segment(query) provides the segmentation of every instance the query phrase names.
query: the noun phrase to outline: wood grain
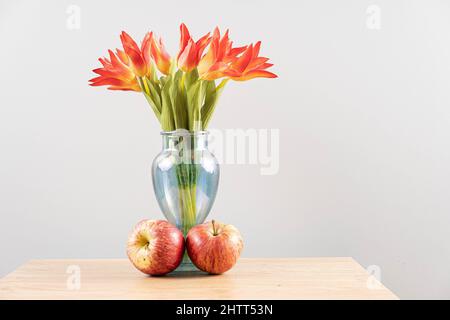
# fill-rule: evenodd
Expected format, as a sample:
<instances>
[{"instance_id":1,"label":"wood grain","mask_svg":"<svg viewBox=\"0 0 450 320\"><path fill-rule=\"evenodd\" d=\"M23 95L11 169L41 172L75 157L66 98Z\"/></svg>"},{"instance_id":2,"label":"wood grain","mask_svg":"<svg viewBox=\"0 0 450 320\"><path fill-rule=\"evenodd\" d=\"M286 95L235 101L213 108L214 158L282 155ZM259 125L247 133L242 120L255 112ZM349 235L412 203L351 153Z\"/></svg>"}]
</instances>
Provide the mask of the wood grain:
<instances>
[{"instance_id":1,"label":"wood grain","mask_svg":"<svg viewBox=\"0 0 450 320\"><path fill-rule=\"evenodd\" d=\"M379 283L373 281L362 267L351 258L286 258L284 259L240 259L237 265L226 274L214 276L201 273L191 274L175 273L162 277L149 277L139 272L126 260L32 260L0 280L0 299L398 299L393 293ZM76 281L73 282L73 270L80 269L80 288L76 289Z\"/></svg>"}]
</instances>

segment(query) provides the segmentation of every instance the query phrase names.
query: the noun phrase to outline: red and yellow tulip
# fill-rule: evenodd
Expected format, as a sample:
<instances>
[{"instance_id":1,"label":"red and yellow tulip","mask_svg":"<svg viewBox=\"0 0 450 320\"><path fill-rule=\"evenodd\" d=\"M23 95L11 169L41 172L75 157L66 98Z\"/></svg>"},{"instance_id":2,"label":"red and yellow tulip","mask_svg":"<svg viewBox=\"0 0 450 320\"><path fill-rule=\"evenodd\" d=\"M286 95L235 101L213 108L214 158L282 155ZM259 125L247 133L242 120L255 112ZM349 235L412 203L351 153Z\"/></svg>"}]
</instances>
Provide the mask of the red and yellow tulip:
<instances>
[{"instance_id":1,"label":"red and yellow tulip","mask_svg":"<svg viewBox=\"0 0 450 320\"><path fill-rule=\"evenodd\" d=\"M92 71L100 76L90 80L92 86L99 86L108 85L110 90L121 90L142 91L136 79L136 75L130 65L130 60L127 54L117 48L116 54L109 49L109 54L110 58L98 58L103 67L95 69Z\"/></svg>"},{"instance_id":2,"label":"red and yellow tulip","mask_svg":"<svg viewBox=\"0 0 450 320\"><path fill-rule=\"evenodd\" d=\"M148 65L151 65L151 60L153 59L159 71L165 75L169 74L171 66L171 56L167 53L161 37L157 42L154 35L152 31L146 34L146 35L142 43L141 48L145 60Z\"/></svg>"},{"instance_id":3,"label":"red and yellow tulip","mask_svg":"<svg viewBox=\"0 0 450 320\"><path fill-rule=\"evenodd\" d=\"M244 81L259 77L264 78L275 78L278 76L266 70L268 68L274 65L266 62L270 59L263 57L259 57L261 42L258 42L254 45L252 44L248 46L242 55L233 61L225 72L225 75L234 80L239 81Z\"/></svg>"},{"instance_id":4,"label":"red and yellow tulip","mask_svg":"<svg viewBox=\"0 0 450 320\"><path fill-rule=\"evenodd\" d=\"M174 63L167 52L161 38L157 40L153 32L147 32L140 46L124 31L120 34L123 50L118 49L114 52L109 50L109 58L99 58L102 67L93 70L98 76L90 80L90 86L107 86L111 90L121 90L142 91L160 121L164 132L181 128L191 130L205 129L210 119L218 98L228 80L244 81L256 78L277 78L274 73L267 71L272 65L268 58L259 56L261 42L239 47L233 47L233 43L230 39L228 30L221 36L219 29L215 28L211 37L209 32L195 42L185 24L180 25L180 48ZM216 86L215 81L220 78L224 79ZM157 76L157 71L161 72L161 76Z\"/></svg>"},{"instance_id":5,"label":"red and yellow tulip","mask_svg":"<svg viewBox=\"0 0 450 320\"><path fill-rule=\"evenodd\" d=\"M208 80L214 80L225 76L230 63L236 60L239 54L246 50L247 46L233 48L232 43L229 39L229 31L227 30L222 38L220 36L220 32L218 28L216 28L213 33L209 49L205 55L201 59L197 68L201 79Z\"/></svg>"},{"instance_id":6,"label":"red and yellow tulip","mask_svg":"<svg viewBox=\"0 0 450 320\"><path fill-rule=\"evenodd\" d=\"M187 72L191 71L197 67L202 56L203 52L210 42L211 38L208 33L202 37L198 41L194 41L189 32L188 29L183 22L180 27L180 49L178 54L177 59L178 66L182 71Z\"/></svg>"},{"instance_id":7,"label":"red and yellow tulip","mask_svg":"<svg viewBox=\"0 0 450 320\"><path fill-rule=\"evenodd\" d=\"M150 73L150 69L151 65L146 62L142 53L136 42L125 32L123 31L120 37L125 53L127 54L131 62L131 66L134 72L138 77L142 77Z\"/></svg>"}]
</instances>

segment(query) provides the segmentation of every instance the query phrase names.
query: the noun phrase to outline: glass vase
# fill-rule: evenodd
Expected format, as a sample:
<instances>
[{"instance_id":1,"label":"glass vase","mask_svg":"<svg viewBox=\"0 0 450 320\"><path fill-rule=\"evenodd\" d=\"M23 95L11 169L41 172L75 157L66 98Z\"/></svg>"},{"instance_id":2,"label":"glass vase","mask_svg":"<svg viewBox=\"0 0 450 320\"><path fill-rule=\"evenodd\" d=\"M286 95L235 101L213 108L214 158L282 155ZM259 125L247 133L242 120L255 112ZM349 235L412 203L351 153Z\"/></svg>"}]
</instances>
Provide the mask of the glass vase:
<instances>
[{"instance_id":1,"label":"glass vase","mask_svg":"<svg viewBox=\"0 0 450 320\"><path fill-rule=\"evenodd\" d=\"M217 193L219 178L219 166L215 157L208 149L208 132L202 131L190 132L186 130L177 130L168 132L162 132L162 150L153 161L152 170L152 177L155 195L162 212L169 222L175 225L186 235L193 226L204 222L212 207ZM189 271L196 270L186 253L178 271Z\"/></svg>"}]
</instances>

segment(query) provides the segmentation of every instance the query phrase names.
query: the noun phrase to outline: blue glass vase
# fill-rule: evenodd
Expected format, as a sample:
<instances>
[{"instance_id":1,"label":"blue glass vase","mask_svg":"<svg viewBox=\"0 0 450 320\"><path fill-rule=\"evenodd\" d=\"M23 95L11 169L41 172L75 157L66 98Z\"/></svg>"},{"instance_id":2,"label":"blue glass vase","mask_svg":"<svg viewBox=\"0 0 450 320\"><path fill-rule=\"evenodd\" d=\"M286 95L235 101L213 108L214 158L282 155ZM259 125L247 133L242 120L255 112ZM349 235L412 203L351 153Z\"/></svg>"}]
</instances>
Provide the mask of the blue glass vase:
<instances>
[{"instance_id":1,"label":"blue glass vase","mask_svg":"<svg viewBox=\"0 0 450 320\"><path fill-rule=\"evenodd\" d=\"M214 156L208 149L208 132L204 131L189 132L185 129L161 133L163 145L162 150L153 161L152 170L152 180L157 201L163 213L167 220L178 227L185 236L193 226L204 222L212 207L217 193L220 172L218 162ZM189 271L196 270L186 253L178 271Z\"/></svg>"}]
</instances>

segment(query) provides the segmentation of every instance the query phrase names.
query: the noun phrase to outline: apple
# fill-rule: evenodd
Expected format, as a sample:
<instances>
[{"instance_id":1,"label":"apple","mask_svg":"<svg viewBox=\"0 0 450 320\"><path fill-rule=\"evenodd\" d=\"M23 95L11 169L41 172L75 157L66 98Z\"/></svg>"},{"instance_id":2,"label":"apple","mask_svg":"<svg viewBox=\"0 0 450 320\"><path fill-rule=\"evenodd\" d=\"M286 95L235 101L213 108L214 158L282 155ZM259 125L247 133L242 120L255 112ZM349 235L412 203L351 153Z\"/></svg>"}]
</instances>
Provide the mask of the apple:
<instances>
[{"instance_id":1,"label":"apple","mask_svg":"<svg viewBox=\"0 0 450 320\"><path fill-rule=\"evenodd\" d=\"M129 259L136 268L146 274L153 275L164 275L176 269L182 261L185 246L182 232L173 225L166 221L162 220L143 220L136 225L133 231L130 235L127 244L127 254Z\"/></svg>"},{"instance_id":2,"label":"apple","mask_svg":"<svg viewBox=\"0 0 450 320\"><path fill-rule=\"evenodd\" d=\"M186 246L188 255L195 266L201 270L213 274L220 274L226 272L234 266L239 257L243 247L243 240L237 228L232 225L227 225L213 220L196 226L189 230L186 240Z\"/></svg>"}]
</instances>

